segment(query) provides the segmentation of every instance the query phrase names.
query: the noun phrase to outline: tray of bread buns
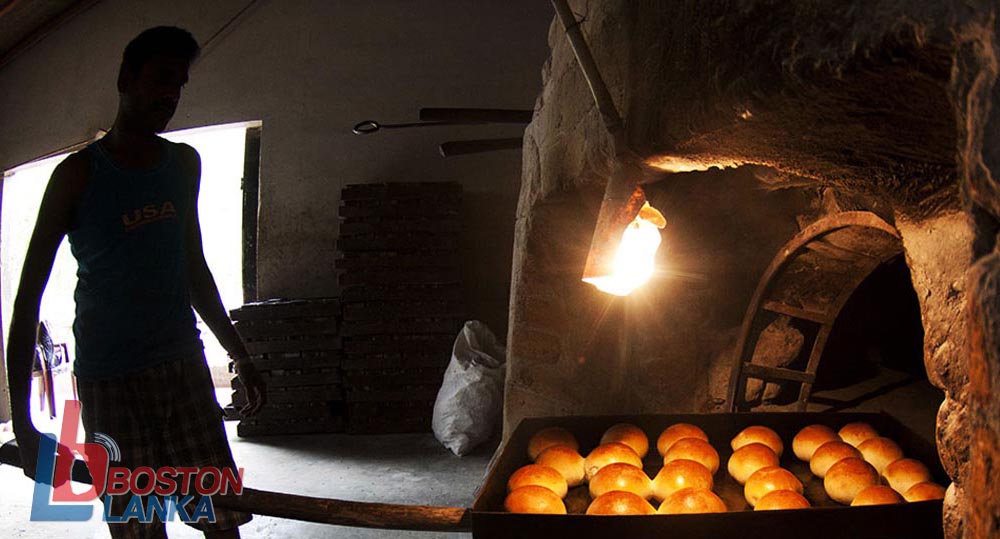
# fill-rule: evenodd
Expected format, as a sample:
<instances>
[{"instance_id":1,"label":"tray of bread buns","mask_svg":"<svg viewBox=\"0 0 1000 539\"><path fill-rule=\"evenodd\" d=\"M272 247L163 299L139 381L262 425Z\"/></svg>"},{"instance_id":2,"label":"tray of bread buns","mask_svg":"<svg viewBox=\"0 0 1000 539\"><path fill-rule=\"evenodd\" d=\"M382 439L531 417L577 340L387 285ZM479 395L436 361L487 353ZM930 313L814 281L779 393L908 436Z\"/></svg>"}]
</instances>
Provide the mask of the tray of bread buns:
<instances>
[{"instance_id":1,"label":"tray of bread buns","mask_svg":"<svg viewBox=\"0 0 1000 539\"><path fill-rule=\"evenodd\" d=\"M938 460L935 446L885 413L737 413L660 415L580 416L523 419L494 457L472 509L473 537L571 537L768 538L899 538L942 537L942 500L949 481Z\"/></svg>"}]
</instances>

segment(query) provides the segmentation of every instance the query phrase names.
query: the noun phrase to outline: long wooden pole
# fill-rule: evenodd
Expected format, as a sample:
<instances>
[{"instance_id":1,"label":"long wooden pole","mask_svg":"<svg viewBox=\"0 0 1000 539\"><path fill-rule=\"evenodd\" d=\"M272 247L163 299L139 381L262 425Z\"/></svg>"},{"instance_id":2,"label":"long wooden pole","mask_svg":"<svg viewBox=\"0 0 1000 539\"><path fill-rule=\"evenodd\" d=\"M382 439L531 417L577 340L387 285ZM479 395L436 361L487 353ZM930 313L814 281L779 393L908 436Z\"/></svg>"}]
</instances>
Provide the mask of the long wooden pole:
<instances>
[{"instance_id":1,"label":"long wooden pole","mask_svg":"<svg viewBox=\"0 0 1000 539\"><path fill-rule=\"evenodd\" d=\"M471 510L466 508L375 503L311 497L252 489L244 487L241 494L214 495L212 501L214 506L267 516L327 524L365 528L449 532L471 532ZM16 442L11 441L0 447L0 463L20 467L20 459ZM91 478L84 461L76 460L73 467L73 481L91 483Z\"/></svg>"},{"instance_id":2,"label":"long wooden pole","mask_svg":"<svg viewBox=\"0 0 1000 539\"><path fill-rule=\"evenodd\" d=\"M550 0L564 28L565 32L588 85L595 100L596 105L607 130L615 139L616 146L622 143L622 121L615 104L600 73L592 54L580 29L580 23L575 17L566 0ZM625 149L616 147L616 152Z\"/></svg>"},{"instance_id":3,"label":"long wooden pole","mask_svg":"<svg viewBox=\"0 0 1000 539\"><path fill-rule=\"evenodd\" d=\"M614 257L618 250L622 234L646 201L645 193L638 184L643 174L625 140L623 122L611 95L602 77L577 20L566 0L550 0L564 29L579 66L589 87L604 125L611 136L616 160L605 191L583 273L584 280L611 275L613 271Z\"/></svg>"},{"instance_id":4,"label":"long wooden pole","mask_svg":"<svg viewBox=\"0 0 1000 539\"><path fill-rule=\"evenodd\" d=\"M471 510L467 508L392 504L349 501L304 496L244 488L241 494L216 495L212 497L214 506L261 515L327 524L367 528L424 531L455 532L471 532Z\"/></svg>"}]
</instances>

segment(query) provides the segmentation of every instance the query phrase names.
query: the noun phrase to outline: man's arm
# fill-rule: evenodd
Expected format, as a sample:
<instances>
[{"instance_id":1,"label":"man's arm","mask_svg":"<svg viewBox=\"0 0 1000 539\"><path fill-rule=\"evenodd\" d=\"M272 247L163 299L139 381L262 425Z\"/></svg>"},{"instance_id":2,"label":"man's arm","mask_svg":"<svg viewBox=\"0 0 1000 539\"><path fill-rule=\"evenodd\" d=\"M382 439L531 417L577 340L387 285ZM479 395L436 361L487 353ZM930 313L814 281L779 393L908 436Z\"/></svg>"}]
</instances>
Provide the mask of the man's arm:
<instances>
[{"instance_id":1,"label":"man's arm","mask_svg":"<svg viewBox=\"0 0 1000 539\"><path fill-rule=\"evenodd\" d=\"M197 202L200 185L200 158L194 149L186 145L180 145L183 159L192 179L191 198L186 234L189 286L192 306L197 312L235 363L238 376L246 390L248 403L239 411L248 417L256 414L265 402L265 387L263 381L250 360L245 346L229 318L221 299L215 282L204 256L197 207Z\"/></svg>"},{"instance_id":2,"label":"man's arm","mask_svg":"<svg viewBox=\"0 0 1000 539\"><path fill-rule=\"evenodd\" d=\"M12 315L7 348L7 376L11 402L13 427L20 451L22 465L25 475L34 478L39 442L39 434L32 424L30 416L30 399L31 375L41 298L49 277L58 247L69 229L76 212L77 204L88 179L89 158L82 154L73 154L62 162L54 171L44 194L26 254Z\"/></svg>"}]
</instances>

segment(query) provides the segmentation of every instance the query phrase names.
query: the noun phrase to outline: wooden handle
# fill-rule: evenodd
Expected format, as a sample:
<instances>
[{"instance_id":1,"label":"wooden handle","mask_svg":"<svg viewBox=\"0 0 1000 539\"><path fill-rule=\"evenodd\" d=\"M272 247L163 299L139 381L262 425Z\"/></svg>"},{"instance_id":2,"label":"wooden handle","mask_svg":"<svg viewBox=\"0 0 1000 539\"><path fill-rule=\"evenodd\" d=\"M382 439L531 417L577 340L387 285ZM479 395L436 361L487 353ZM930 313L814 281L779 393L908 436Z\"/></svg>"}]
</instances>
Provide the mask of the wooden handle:
<instances>
[{"instance_id":1,"label":"wooden handle","mask_svg":"<svg viewBox=\"0 0 1000 539\"><path fill-rule=\"evenodd\" d=\"M490 109L470 108L421 108L419 112L420 121L431 121L455 123L476 123L480 122L493 123L505 123L526 124L531 122L533 117L533 110Z\"/></svg>"},{"instance_id":2,"label":"wooden handle","mask_svg":"<svg viewBox=\"0 0 1000 539\"><path fill-rule=\"evenodd\" d=\"M466 508L392 504L348 501L304 496L245 488L240 495L230 494L213 496L213 505L220 507L261 515L327 524L365 528L452 532L471 532L470 510Z\"/></svg>"},{"instance_id":3,"label":"wooden handle","mask_svg":"<svg viewBox=\"0 0 1000 539\"><path fill-rule=\"evenodd\" d=\"M458 141L450 141L440 144L439 149L442 156L447 157L500 150L517 149L521 149L523 145L523 140L520 136L513 138L489 139Z\"/></svg>"},{"instance_id":4,"label":"wooden handle","mask_svg":"<svg viewBox=\"0 0 1000 539\"><path fill-rule=\"evenodd\" d=\"M4 464L21 468L20 451L15 439L11 440L0 446L0 464ZM75 460L71 469L71 477L72 481L88 484L92 484L93 481L86 463L81 460ZM52 478L48 478L41 480L48 483Z\"/></svg>"}]
</instances>

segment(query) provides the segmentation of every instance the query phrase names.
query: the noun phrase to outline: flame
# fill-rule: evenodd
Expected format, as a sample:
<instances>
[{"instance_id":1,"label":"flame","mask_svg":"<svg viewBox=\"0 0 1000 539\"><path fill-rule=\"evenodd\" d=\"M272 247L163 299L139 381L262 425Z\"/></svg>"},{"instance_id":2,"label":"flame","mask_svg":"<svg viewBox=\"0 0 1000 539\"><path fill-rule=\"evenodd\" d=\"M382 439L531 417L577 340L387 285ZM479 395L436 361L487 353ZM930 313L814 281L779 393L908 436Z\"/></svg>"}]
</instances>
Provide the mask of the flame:
<instances>
[{"instance_id":1,"label":"flame","mask_svg":"<svg viewBox=\"0 0 1000 539\"><path fill-rule=\"evenodd\" d=\"M603 276L584 278L583 281L593 285L601 291L618 296L626 296L647 282L655 272L655 255L661 243L660 229L665 228L666 222L662 214L646 202L634 220L626 227L613 261L613 273Z\"/></svg>"}]
</instances>

